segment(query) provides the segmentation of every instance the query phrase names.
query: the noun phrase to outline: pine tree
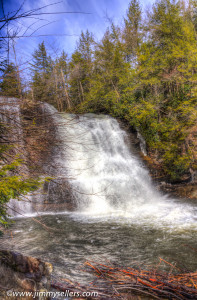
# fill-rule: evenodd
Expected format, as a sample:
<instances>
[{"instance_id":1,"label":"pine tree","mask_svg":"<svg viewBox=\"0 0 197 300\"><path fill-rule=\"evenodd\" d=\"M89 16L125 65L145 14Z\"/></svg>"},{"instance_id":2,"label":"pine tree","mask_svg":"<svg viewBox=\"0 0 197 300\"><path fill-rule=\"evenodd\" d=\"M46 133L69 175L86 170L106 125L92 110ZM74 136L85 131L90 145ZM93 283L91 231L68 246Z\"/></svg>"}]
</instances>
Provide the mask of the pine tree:
<instances>
[{"instance_id":1,"label":"pine tree","mask_svg":"<svg viewBox=\"0 0 197 300\"><path fill-rule=\"evenodd\" d=\"M32 77L32 84L33 96L34 100L39 101L45 101L51 103L53 100L55 90L54 87L54 82L52 79L52 65L53 63L51 59L47 54L46 48L44 42L42 42L42 43L38 45L38 49L34 51L33 55L33 63L29 64L31 65Z\"/></svg>"},{"instance_id":2,"label":"pine tree","mask_svg":"<svg viewBox=\"0 0 197 300\"><path fill-rule=\"evenodd\" d=\"M20 98L21 97L21 93L20 89L21 85L20 78L19 78L17 73L17 69L13 63L9 63L11 64L4 64L4 66L2 69L3 73L2 77L2 81L0 83L0 95L4 96Z\"/></svg>"},{"instance_id":3,"label":"pine tree","mask_svg":"<svg viewBox=\"0 0 197 300\"><path fill-rule=\"evenodd\" d=\"M33 64L31 64L31 65L33 69L34 70L41 73L45 73L46 74L50 72L50 59L48 55L47 54L46 48L44 42L42 42L42 43L38 45L38 49L34 51L33 56Z\"/></svg>"},{"instance_id":4,"label":"pine tree","mask_svg":"<svg viewBox=\"0 0 197 300\"><path fill-rule=\"evenodd\" d=\"M94 66L91 80L90 81L90 87L91 87L87 96L87 101L84 105L83 109L87 109L88 106L90 110L95 111L109 112L118 115L118 111L121 104L122 93L126 86L129 88L130 84L129 80L130 76L130 65L125 61L125 57L124 46L121 41L121 37L120 28L112 24L110 29L107 30L101 42L97 45L95 49L94 60Z\"/></svg>"},{"instance_id":5,"label":"pine tree","mask_svg":"<svg viewBox=\"0 0 197 300\"><path fill-rule=\"evenodd\" d=\"M189 0L188 11L190 15L190 17L194 25L194 27L197 35L197 4L196 0Z\"/></svg>"},{"instance_id":6,"label":"pine tree","mask_svg":"<svg viewBox=\"0 0 197 300\"><path fill-rule=\"evenodd\" d=\"M194 21L195 9L191 11L188 18L188 7L179 1L171 0L159 0L154 4L152 12L148 14L147 19L146 32L142 27L141 11L138 1L131 2L125 23L125 29L122 36L120 28L112 24L111 28L107 30L101 42L95 46L92 74L89 84L90 87L86 95L86 101L81 104L77 111L84 112L106 112L125 119L135 128L139 129L146 141L153 160L160 160L164 172L171 180L180 180L184 174L188 175L190 167L197 168L195 144L193 141L187 142L188 133L194 131L197 114L196 106L197 100L197 59L196 34ZM82 61L81 52L74 52L75 63ZM79 79L82 73L79 67L78 73ZM129 59L125 60L126 55L131 55Z\"/></svg>"},{"instance_id":7,"label":"pine tree","mask_svg":"<svg viewBox=\"0 0 197 300\"><path fill-rule=\"evenodd\" d=\"M123 35L125 42L127 58L128 61L133 60L131 59L135 60L137 52L137 49L139 45L141 38L141 29L142 23L141 25L142 17L142 13L139 1L137 0L132 0L130 3L127 14L126 18L124 20L125 25Z\"/></svg>"},{"instance_id":8,"label":"pine tree","mask_svg":"<svg viewBox=\"0 0 197 300\"><path fill-rule=\"evenodd\" d=\"M73 103L81 103L85 101L86 95L88 92L90 88L90 80L92 72L92 68L93 42L93 37L91 33L90 34L88 30L84 33L82 32L78 43L76 51L73 53L72 58L70 64L70 78L69 82L70 88L70 93L72 100Z\"/></svg>"},{"instance_id":9,"label":"pine tree","mask_svg":"<svg viewBox=\"0 0 197 300\"><path fill-rule=\"evenodd\" d=\"M196 74L197 68L197 64L196 57L197 53L196 46L196 38L193 23L187 18L185 18L185 14L180 3L172 0L159 0L153 7L153 12L150 18L148 39L141 45L138 68L138 77L139 83L136 87L136 95L137 104L133 109L133 117L143 133L150 147L156 150L157 155L162 157L165 170L172 179L177 178L183 174L188 170L191 159L191 148L186 151L183 159L182 152L185 148L184 143L188 129L194 124L196 115L196 103L195 88L197 80Z\"/></svg>"}]
</instances>

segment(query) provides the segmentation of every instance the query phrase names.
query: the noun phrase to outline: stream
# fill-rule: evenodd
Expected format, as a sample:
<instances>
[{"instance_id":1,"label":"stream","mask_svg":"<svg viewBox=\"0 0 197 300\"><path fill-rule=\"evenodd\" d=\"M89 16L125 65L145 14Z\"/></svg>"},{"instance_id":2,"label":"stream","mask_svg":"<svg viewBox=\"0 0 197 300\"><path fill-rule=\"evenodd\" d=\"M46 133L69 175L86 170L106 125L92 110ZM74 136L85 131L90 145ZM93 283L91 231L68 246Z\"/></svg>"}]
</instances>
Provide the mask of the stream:
<instances>
[{"instance_id":1,"label":"stream","mask_svg":"<svg viewBox=\"0 0 197 300\"><path fill-rule=\"evenodd\" d=\"M161 258L180 267L186 271L195 271L197 267L197 211L195 201L188 199L174 199L157 191L145 166L132 149L127 133L121 128L117 120L109 116L89 114L78 117L70 114L58 114L56 110L46 103L43 108L52 118L59 141L53 145L52 157L47 167L48 173L55 178L48 186L45 195L38 195L33 197L42 205L43 209L31 202L27 203L17 202L12 199L11 204L18 213L13 213L14 223L12 227L12 237L4 236L0 241L4 247L46 260L54 264L54 274L84 284L91 281L91 275L83 271L83 263L88 260L103 263L115 263L121 266L128 266L146 268L156 266ZM74 203L75 210L61 209L49 209L46 201L51 201L55 208L60 203L69 202ZM65 181L69 184L70 192L64 190ZM37 222L33 218L46 225L47 229ZM165 265L160 265L165 269Z\"/></svg>"}]
</instances>

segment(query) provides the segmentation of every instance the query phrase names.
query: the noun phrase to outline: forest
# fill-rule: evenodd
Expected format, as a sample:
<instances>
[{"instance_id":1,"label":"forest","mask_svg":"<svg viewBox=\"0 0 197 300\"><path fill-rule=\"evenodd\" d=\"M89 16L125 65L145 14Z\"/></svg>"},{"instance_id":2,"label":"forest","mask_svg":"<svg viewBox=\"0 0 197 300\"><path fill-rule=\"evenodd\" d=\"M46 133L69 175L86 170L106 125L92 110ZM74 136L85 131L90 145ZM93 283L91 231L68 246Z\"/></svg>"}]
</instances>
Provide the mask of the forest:
<instances>
[{"instance_id":1,"label":"forest","mask_svg":"<svg viewBox=\"0 0 197 300\"><path fill-rule=\"evenodd\" d=\"M197 4L195 0L184 1L166 0L157 0L150 11L142 11L141 5L138 0L132 0L129 6L122 25L118 25L109 20L109 25L103 37L99 42L95 40L93 35L90 31L82 32L72 55L68 56L66 49L62 50L61 55L50 55L44 41L33 51L31 60L28 66L28 72L14 60L3 59L1 55L1 68L0 95L25 99L34 102L44 101L55 106L61 112L70 112L79 114L88 112L109 114L126 121L129 125L140 132L146 142L148 151L148 160L159 165L161 172L171 182L180 182L195 175L197 168L196 122L197 118ZM1 176L5 175L7 168L15 168L16 161L11 165L5 165L1 171ZM1 148L1 156L5 151L5 144ZM5 51L2 40L1 51ZM13 50L16 59L16 54L13 41ZM3 123L0 130L4 130Z\"/></svg>"},{"instance_id":2,"label":"forest","mask_svg":"<svg viewBox=\"0 0 197 300\"><path fill-rule=\"evenodd\" d=\"M21 57L23 52L17 46L18 39L24 38L41 37L33 34L50 22L33 31L32 35L28 35L31 24L38 24L44 15L69 14L90 14L85 11L67 11L67 3L72 2L71 9L79 4L78 0L57 2L41 1L45 6L24 10L28 7L35 7L33 1L22 1L18 9L6 13L4 0L0 0L0 244L0 299L18 299L21 290L32 294L23 299L61 299L59 292L68 299L165 299L197 299L196 246L197 152L197 0L156 0L152 6L144 8L145 0L131 0L126 12L119 23L106 15L107 27L99 40L89 29L80 32L74 51L69 52L69 45L63 49L50 44L46 34L31 50L28 61ZM24 32L20 32L19 22L21 18L30 21ZM45 11L53 5L65 8L65 11ZM13 0L9 9L18 2ZM114 5L122 1L112 1ZM60 33L58 38L65 39Z\"/></svg>"}]
</instances>

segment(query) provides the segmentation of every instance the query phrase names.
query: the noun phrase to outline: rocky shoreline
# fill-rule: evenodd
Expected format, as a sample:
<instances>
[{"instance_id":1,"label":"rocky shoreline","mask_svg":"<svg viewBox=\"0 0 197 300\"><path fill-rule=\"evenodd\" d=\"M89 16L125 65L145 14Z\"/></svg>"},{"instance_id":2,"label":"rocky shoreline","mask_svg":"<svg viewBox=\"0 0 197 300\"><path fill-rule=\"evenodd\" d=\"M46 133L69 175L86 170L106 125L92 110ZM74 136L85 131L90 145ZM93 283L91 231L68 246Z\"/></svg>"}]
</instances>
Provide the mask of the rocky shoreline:
<instances>
[{"instance_id":1,"label":"rocky shoreline","mask_svg":"<svg viewBox=\"0 0 197 300\"><path fill-rule=\"evenodd\" d=\"M26 100L20 104L21 108L21 122L23 130L23 137L21 137L25 143L26 163L28 170L32 175L37 176L50 175L46 166L51 160L51 155L54 150L53 147L61 142L55 137L55 130L52 117L46 113L42 102L36 103ZM130 146L135 153L144 163L148 169L154 183L158 190L168 193L174 196L192 199L197 199L197 171L195 171L190 168L190 172L186 174L177 182L170 182L162 168L162 163L157 158L153 156L147 148L144 140L139 131L131 127L127 121L118 119L120 127L127 132L128 136L127 144ZM68 182L61 182L61 184L66 185L66 195L63 199L72 198L72 193L68 184ZM53 165L51 173L55 175L56 171ZM64 203L70 211L70 203ZM73 199L71 199L71 207L73 207ZM48 189L47 182L44 188ZM21 101L16 99L17 103ZM57 202L61 202L59 198ZM57 196L56 190L55 192Z\"/></svg>"},{"instance_id":2,"label":"rocky shoreline","mask_svg":"<svg viewBox=\"0 0 197 300\"><path fill-rule=\"evenodd\" d=\"M51 264L43 261L37 258L26 256L20 253L12 251L6 250L0 250L0 276L1 280L0 285L0 299L18 299L17 296L12 296L8 295L8 291L15 291L41 292L45 292L49 290L51 285L51 275L53 268ZM28 299L32 299L29 296ZM47 299L46 297L42 299Z\"/></svg>"}]
</instances>

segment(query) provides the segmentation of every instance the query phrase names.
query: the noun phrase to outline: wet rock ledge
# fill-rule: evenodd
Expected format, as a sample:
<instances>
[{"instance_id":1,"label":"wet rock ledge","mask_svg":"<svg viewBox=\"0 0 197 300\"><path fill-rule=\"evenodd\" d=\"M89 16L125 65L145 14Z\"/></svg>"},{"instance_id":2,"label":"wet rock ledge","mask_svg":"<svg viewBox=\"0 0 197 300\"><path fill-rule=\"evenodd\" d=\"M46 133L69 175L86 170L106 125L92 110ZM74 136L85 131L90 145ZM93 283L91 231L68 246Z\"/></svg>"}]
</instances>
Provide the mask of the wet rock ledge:
<instances>
[{"instance_id":1,"label":"wet rock ledge","mask_svg":"<svg viewBox=\"0 0 197 300\"><path fill-rule=\"evenodd\" d=\"M7 296L7 290L20 291L26 291L30 292L39 291L47 291L50 289L51 275L53 269L51 263L44 262L37 258L22 255L22 254L12 251L4 250L0 250L0 299L18 299L14 297Z\"/></svg>"}]
</instances>

